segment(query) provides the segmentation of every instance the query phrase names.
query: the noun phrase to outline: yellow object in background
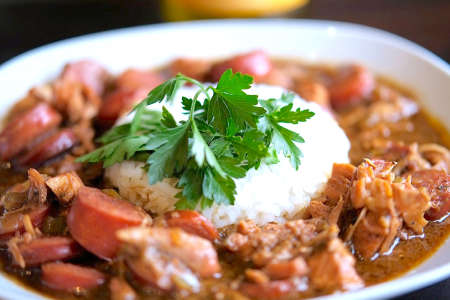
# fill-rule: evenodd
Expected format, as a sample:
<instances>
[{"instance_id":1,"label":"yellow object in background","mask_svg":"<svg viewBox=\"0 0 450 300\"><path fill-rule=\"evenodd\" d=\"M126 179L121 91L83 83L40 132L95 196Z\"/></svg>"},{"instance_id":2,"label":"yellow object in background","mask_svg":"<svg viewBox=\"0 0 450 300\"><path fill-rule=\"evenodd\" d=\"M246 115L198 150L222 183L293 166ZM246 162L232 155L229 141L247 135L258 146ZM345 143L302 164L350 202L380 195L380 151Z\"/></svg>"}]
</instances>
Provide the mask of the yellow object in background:
<instances>
[{"instance_id":1,"label":"yellow object in background","mask_svg":"<svg viewBox=\"0 0 450 300\"><path fill-rule=\"evenodd\" d=\"M235 17L239 18L254 17L282 14L296 9L306 4L310 0L162 0L163 15L166 20L171 21L175 21L195 19L214 18L230 18Z\"/></svg>"}]
</instances>

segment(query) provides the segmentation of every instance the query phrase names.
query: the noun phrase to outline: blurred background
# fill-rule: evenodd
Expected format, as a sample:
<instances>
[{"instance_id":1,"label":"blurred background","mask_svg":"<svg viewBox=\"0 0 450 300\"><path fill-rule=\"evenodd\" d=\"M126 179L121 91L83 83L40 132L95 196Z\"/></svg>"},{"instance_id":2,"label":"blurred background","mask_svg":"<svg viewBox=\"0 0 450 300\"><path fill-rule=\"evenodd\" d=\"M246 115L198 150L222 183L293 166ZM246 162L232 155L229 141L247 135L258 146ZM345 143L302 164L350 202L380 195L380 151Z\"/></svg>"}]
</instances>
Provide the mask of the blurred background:
<instances>
[{"instance_id":1,"label":"blurred background","mask_svg":"<svg viewBox=\"0 0 450 300\"><path fill-rule=\"evenodd\" d=\"M430 50L448 62L450 61L450 0L294 0L77 0L0 0L0 63L32 48L62 39L89 33L132 26L182 20L233 17L275 17L321 19L352 22L371 26L395 33L413 41ZM438 299L450 299L450 280L446 280L431 287L406 295L395 300Z\"/></svg>"},{"instance_id":2,"label":"blurred background","mask_svg":"<svg viewBox=\"0 0 450 300\"><path fill-rule=\"evenodd\" d=\"M447 61L450 61L450 0L281 0L0 0L0 63L14 56L32 48L58 40L88 33L117 28L177 20L216 17L228 17L232 16L247 17L274 16L279 17L324 19L353 22L367 25L393 32L409 39L427 48Z\"/></svg>"}]
</instances>

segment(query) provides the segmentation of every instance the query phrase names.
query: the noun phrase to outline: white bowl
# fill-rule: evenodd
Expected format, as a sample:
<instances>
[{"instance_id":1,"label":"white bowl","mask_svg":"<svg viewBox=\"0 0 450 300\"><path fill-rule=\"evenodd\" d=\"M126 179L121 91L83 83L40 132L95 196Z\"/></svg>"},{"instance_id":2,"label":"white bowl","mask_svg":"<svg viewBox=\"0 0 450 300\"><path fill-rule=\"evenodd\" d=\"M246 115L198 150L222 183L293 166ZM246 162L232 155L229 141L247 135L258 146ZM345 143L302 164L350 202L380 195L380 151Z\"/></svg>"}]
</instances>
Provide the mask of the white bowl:
<instances>
[{"instance_id":1,"label":"white bowl","mask_svg":"<svg viewBox=\"0 0 450 300\"><path fill-rule=\"evenodd\" d=\"M384 74L413 89L427 110L441 121L450 130L450 103L448 99L450 95L450 68L448 64L427 50L393 34L363 26L345 23L322 21L298 20L218 20L144 26L93 34L62 41L38 48L21 55L0 66L0 82L2 102L0 109L0 115L4 114L11 105L26 93L31 86L50 80L56 76L66 62L84 58L91 58L105 65L113 72L119 72L130 66L143 67L159 66L178 56L205 57L220 57L255 49L265 49L273 56L296 57L315 62L360 62L379 74ZM344 299L378 299L391 297L426 286L450 276L450 240L448 240L430 259L401 278L353 292L316 298L327 300ZM42 297L24 289L6 277L0 275L0 299L42 299Z\"/></svg>"}]
</instances>

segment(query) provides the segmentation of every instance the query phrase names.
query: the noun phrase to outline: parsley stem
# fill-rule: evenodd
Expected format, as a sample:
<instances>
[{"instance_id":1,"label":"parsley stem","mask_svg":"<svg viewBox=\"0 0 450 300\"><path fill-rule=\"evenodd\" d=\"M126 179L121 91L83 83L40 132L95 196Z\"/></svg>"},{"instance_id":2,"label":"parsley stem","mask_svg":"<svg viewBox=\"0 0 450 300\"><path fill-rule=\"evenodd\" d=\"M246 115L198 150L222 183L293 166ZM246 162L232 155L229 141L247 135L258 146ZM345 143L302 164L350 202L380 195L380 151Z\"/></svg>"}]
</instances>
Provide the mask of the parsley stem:
<instances>
[{"instance_id":1,"label":"parsley stem","mask_svg":"<svg viewBox=\"0 0 450 300\"><path fill-rule=\"evenodd\" d=\"M195 106L199 96L203 91L201 89L197 91L193 98L193 100L191 106L190 113L190 117L194 117L193 116L195 110Z\"/></svg>"},{"instance_id":2,"label":"parsley stem","mask_svg":"<svg viewBox=\"0 0 450 300\"><path fill-rule=\"evenodd\" d=\"M202 91L204 93L208 100L211 100L211 98L209 94L208 93L208 89L211 87L209 87L205 89L205 85L198 81L192 78L186 76L180 73L177 75L177 79L178 78L185 80L185 81L197 86L201 89L199 90Z\"/></svg>"}]
</instances>

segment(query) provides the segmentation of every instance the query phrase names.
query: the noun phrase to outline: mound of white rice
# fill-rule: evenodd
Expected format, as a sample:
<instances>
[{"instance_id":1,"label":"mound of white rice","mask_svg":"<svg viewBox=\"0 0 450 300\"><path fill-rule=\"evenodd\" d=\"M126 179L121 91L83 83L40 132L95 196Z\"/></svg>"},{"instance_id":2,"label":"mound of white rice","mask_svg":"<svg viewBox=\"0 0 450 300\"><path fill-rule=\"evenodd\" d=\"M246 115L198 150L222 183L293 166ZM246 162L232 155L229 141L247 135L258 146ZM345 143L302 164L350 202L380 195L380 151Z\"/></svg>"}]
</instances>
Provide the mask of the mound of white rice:
<instances>
[{"instance_id":1,"label":"mound of white rice","mask_svg":"<svg viewBox=\"0 0 450 300\"><path fill-rule=\"evenodd\" d=\"M315 112L315 116L304 123L286 126L300 133L306 142L298 145L304 154L301 165L298 170L294 169L287 158L280 154L280 163L273 165L262 165L257 170L253 169L249 170L246 177L236 180L236 188L237 192L235 205L231 206L214 204L211 208L204 209L201 213L213 222L219 228L248 218L259 224L275 221L281 222L299 213L308 206L310 199L322 190L330 175L333 163L343 163L348 162L348 152L350 148L350 144L345 134L330 114L315 103L307 102L296 95L294 102L294 108L309 109ZM144 163L127 161L108 167L105 176L110 183L118 188L119 192L123 197L147 210L160 214L172 209L177 200L174 196L178 191L175 187L176 179L168 179L154 185L149 185L146 173L142 167ZM179 92L173 104L164 104L173 114L177 120L186 119L182 112L180 103L182 95L191 97L195 94L196 88L190 87L184 87ZM285 90L279 87L264 85L254 85L248 93L258 94L261 99L278 98ZM119 123L129 122L131 116L121 119ZM154 104L153 109L162 107Z\"/></svg>"}]
</instances>

